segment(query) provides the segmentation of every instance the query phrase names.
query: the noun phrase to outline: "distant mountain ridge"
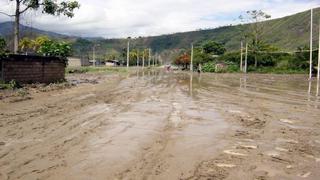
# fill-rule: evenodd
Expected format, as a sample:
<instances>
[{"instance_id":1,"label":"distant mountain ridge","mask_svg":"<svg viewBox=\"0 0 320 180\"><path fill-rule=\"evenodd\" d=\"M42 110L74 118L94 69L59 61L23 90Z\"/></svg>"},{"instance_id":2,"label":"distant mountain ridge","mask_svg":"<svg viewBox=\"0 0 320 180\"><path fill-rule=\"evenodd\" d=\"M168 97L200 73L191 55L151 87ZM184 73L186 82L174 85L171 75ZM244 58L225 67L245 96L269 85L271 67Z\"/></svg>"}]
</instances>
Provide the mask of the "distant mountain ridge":
<instances>
[{"instance_id":1,"label":"distant mountain ridge","mask_svg":"<svg viewBox=\"0 0 320 180\"><path fill-rule=\"evenodd\" d=\"M46 31L31 27L20 24L20 32L22 36L33 34L36 36L43 35L48 36L54 38L65 38L69 36L65 35L64 35L57 33L49 31ZM0 36L8 37L12 36L12 35L14 28L14 22L2 22L4 23L0 23Z\"/></svg>"},{"instance_id":2,"label":"distant mountain ridge","mask_svg":"<svg viewBox=\"0 0 320 180\"><path fill-rule=\"evenodd\" d=\"M206 40L214 40L224 44L228 51L239 50L240 47L241 33L242 32L248 29L249 25L236 25L234 26L226 26L213 29L179 33L148 37L143 37L140 39L133 39L131 44L133 48L137 47L142 48L152 48L154 52L162 53L163 52L173 51L184 48L190 48L190 43L199 43ZM299 47L304 46L308 46L309 42L310 24L310 11L306 11L285 17L271 20L263 22L266 26L263 37L265 41L277 47L282 50L295 50ZM52 32L29 27L21 25L21 33L23 36L27 35L31 36L46 35L53 38L65 39L66 40L73 43L74 51L76 55L86 53L90 53L91 49L90 47L95 43L100 44L101 53L112 52L123 52L123 48L125 48L127 40L123 39L82 38L78 37L73 37ZM13 22L0 23L0 35L8 37L12 37L13 27ZM314 11L314 41L317 42L318 38L318 25L320 17L320 8L316 8ZM314 43L315 48L318 43Z\"/></svg>"}]
</instances>

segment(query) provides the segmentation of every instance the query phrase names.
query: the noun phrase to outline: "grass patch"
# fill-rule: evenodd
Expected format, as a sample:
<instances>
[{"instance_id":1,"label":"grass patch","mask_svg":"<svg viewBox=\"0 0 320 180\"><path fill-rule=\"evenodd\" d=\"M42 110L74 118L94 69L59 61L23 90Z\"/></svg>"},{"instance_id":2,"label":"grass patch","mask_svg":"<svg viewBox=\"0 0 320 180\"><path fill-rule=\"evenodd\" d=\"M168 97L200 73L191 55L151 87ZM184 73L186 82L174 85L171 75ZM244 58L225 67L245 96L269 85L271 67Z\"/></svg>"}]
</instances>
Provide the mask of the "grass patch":
<instances>
[{"instance_id":1,"label":"grass patch","mask_svg":"<svg viewBox=\"0 0 320 180\"><path fill-rule=\"evenodd\" d=\"M22 87L19 83L14 80L11 80L11 81L7 83L2 81L0 81L0 89L8 89L12 90L14 89L18 89Z\"/></svg>"},{"instance_id":2,"label":"grass patch","mask_svg":"<svg viewBox=\"0 0 320 180\"><path fill-rule=\"evenodd\" d=\"M66 72L67 74L80 73L111 73L113 72L124 73L128 72L126 68L124 67L68 67L66 68Z\"/></svg>"}]
</instances>

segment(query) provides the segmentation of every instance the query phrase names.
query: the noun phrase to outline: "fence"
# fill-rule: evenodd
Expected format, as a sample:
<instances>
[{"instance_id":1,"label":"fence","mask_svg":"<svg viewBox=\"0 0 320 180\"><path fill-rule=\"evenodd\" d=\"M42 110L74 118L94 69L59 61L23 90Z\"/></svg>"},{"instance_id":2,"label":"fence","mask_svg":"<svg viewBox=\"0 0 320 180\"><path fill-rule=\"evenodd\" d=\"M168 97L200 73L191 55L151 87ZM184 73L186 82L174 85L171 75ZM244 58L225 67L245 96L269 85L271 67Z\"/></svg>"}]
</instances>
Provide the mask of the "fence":
<instances>
[{"instance_id":1,"label":"fence","mask_svg":"<svg viewBox=\"0 0 320 180\"><path fill-rule=\"evenodd\" d=\"M65 71L66 63L63 59L56 57L31 56L24 55L10 55L6 57L0 57L0 74L1 80L7 82L13 80L22 83L49 83L59 81L65 79Z\"/></svg>"}]
</instances>

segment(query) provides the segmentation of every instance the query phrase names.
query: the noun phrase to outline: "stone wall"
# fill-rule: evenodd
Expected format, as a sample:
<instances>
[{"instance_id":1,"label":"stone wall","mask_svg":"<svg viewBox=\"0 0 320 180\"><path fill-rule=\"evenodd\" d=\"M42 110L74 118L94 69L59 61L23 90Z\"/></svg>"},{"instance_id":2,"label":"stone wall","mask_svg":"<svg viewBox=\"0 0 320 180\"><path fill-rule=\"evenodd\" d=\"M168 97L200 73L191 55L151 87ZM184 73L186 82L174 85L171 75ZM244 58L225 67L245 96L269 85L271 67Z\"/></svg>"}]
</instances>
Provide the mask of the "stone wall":
<instances>
[{"instance_id":1,"label":"stone wall","mask_svg":"<svg viewBox=\"0 0 320 180\"><path fill-rule=\"evenodd\" d=\"M0 76L1 80L8 82L9 81L14 80L21 83L37 83L35 82L44 83L49 83L59 81L65 79L65 69L66 65L65 61L59 58L55 57L32 56L20 55L10 55L4 58L0 58Z\"/></svg>"}]
</instances>

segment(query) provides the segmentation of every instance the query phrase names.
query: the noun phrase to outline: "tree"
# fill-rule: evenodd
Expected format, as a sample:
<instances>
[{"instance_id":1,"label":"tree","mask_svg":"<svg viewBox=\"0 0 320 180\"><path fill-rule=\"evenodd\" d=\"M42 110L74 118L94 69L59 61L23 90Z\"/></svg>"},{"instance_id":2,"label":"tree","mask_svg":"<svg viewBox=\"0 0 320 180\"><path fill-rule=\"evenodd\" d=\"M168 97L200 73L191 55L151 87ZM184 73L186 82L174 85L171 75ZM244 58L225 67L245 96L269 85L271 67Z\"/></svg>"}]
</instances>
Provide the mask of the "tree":
<instances>
[{"instance_id":1,"label":"tree","mask_svg":"<svg viewBox=\"0 0 320 180\"><path fill-rule=\"evenodd\" d=\"M34 46L32 47L35 52L37 52L42 45L51 40L46 36L40 36L38 37L34 40L32 45Z\"/></svg>"},{"instance_id":2,"label":"tree","mask_svg":"<svg viewBox=\"0 0 320 180\"><path fill-rule=\"evenodd\" d=\"M67 43L62 42L58 42L51 40L47 40L49 41L45 41L39 48L37 52L37 53L42 55L45 56L54 56L64 58L69 57L67 56L71 55L71 46Z\"/></svg>"},{"instance_id":3,"label":"tree","mask_svg":"<svg viewBox=\"0 0 320 180\"><path fill-rule=\"evenodd\" d=\"M251 48L255 58L255 62L254 66L257 67L258 65L257 53L263 49L260 48L264 45L262 36L263 34L265 29L265 25L262 23L261 22L271 18L272 17L261 10L251 10L253 11L248 11L247 10L246 15L242 16L242 14L239 18L243 21L250 23L249 28L250 26L249 31L246 36L246 37L251 38Z\"/></svg>"},{"instance_id":4,"label":"tree","mask_svg":"<svg viewBox=\"0 0 320 180\"><path fill-rule=\"evenodd\" d=\"M217 42L210 40L205 42L204 42L202 46L204 53L210 54L213 55L221 55L225 53L226 51L226 50L223 45Z\"/></svg>"},{"instance_id":5,"label":"tree","mask_svg":"<svg viewBox=\"0 0 320 180\"><path fill-rule=\"evenodd\" d=\"M204 64L210 61L213 61L214 59L211 54L206 53L201 46L199 47L195 47L194 50L194 58L193 62L196 68L199 64Z\"/></svg>"},{"instance_id":6,"label":"tree","mask_svg":"<svg viewBox=\"0 0 320 180\"><path fill-rule=\"evenodd\" d=\"M15 18L14 29L14 53L18 53L19 43L19 35L20 31L19 27L20 23L20 18L22 14L29 10L37 10L41 8L42 12L43 13L57 16L59 15L63 15L72 18L74 15L73 10L80 7L80 4L76 1L66 1L58 2L55 0L10 0L8 1L15 2L15 13L13 14L8 14L4 12L0 12L2 14Z\"/></svg>"},{"instance_id":7,"label":"tree","mask_svg":"<svg viewBox=\"0 0 320 180\"><path fill-rule=\"evenodd\" d=\"M33 45L33 41L26 37L22 39L21 39L19 43L19 47L21 51L25 52L27 55L27 53L31 48L32 50Z\"/></svg>"},{"instance_id":8,"label":"tree","mask_svg":"<svg viewBox=\"0 0 320 180\"><path fill-rule=\"evenodd\" d=\"M185 66L185 68L186 70L189 64L190 64L191 58L189 54L190 53L184 53L182 54L175 59L174 64L179 65Z\"/></svg>"}]
</instances>

